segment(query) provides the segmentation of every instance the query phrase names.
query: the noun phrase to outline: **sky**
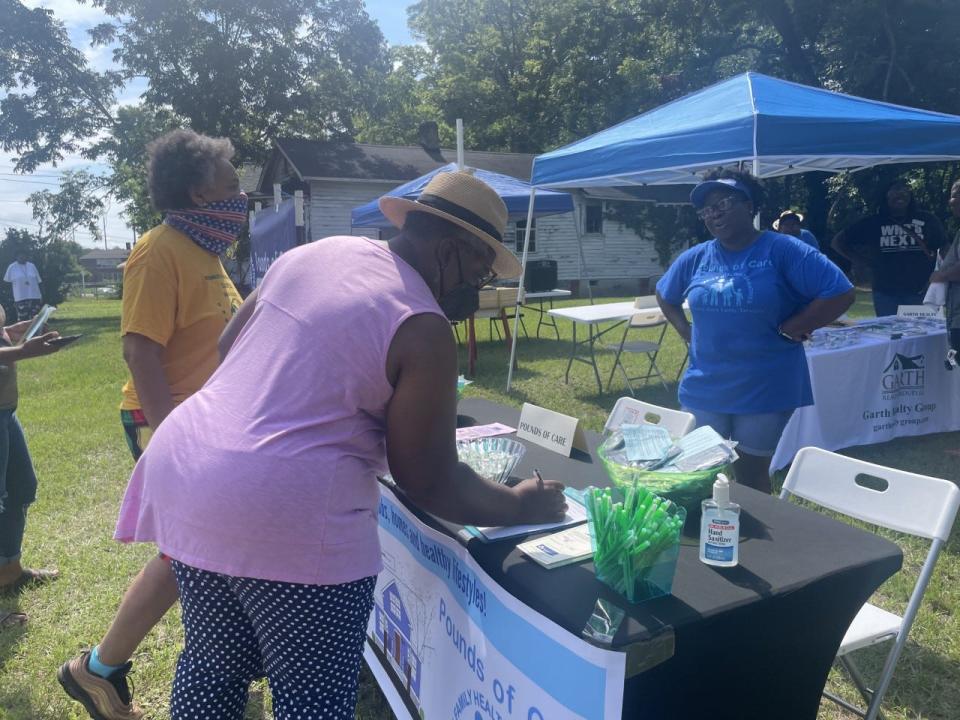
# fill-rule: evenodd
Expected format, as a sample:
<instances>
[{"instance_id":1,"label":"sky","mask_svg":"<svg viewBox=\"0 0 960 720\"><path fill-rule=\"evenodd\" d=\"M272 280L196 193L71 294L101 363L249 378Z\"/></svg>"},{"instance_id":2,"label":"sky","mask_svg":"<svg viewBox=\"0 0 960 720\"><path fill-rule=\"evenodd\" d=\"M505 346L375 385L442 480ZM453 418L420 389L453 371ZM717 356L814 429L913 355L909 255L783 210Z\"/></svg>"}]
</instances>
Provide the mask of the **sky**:
<instances>
[{"instance_id":1,"label":"sky","mask_svg":"<svg viewBox=\"0 0 960 720\"><path fill-rule=\"evenodd\" d=\"M69 155L55 166L49 164L39 167L33 174L21 175L13 173L14 155L0 152L0 232L7 226L29 229L36 229L30 206L25 203L28 194L45 189L56 192L61 174L66 170L85 169L96 174L105 173L109 170L105 165L94 163L77 155ZM111 49L107 47L89 48L87 30L111 19L98 8L72 0L22 0L27 7L44 7L52 10L57 18L64 22L73 45L83 50L91 66L100 70L112 67ZM410 44L414 42L406 23L406 9L411 3L404 0L366 0L367 12L379 25L389 44ZM124 243L133 241L133 233L121 215L122 207L113 202L107 213L106 230L107 246L122 247ZM143 79L127 84L118 96L118 104L135 103L146 85ZM76 241L86 247L103 247L103 240L97 242L86 230L76 229Z\"/></svg>"}]
</instances>

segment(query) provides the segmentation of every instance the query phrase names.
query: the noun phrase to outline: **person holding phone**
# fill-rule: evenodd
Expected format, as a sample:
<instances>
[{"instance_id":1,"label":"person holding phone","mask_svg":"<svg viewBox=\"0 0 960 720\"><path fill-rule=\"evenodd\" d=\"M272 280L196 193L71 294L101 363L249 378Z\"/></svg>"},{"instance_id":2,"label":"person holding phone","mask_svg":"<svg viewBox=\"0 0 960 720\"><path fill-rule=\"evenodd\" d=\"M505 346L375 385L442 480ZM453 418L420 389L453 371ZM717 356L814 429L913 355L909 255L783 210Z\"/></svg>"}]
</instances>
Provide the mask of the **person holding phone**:
<instances>
[{"instance_id":1,"label":"person holding phone","mask_svg":"<svg viewBox=\"0 0 960 720\"><path fill-rule=\"evenodd\" d=\"M21 553L29 505L36 499L37 480L23 431L16 414L19 399L16 368L17 362L54 353L61 348L54 341L59 337L56 331L37 335L20 344L22 336L31 324L28 319L3 328L0 332L0 595L10 595L19 593L30 586L47 582L57 577L57 570L25 568L21 562ZM0 610L0 629L27 622L27 615L18 611ZM0 324L6 321L5 313L0 306Z\"/></svg>"}]
</instances>

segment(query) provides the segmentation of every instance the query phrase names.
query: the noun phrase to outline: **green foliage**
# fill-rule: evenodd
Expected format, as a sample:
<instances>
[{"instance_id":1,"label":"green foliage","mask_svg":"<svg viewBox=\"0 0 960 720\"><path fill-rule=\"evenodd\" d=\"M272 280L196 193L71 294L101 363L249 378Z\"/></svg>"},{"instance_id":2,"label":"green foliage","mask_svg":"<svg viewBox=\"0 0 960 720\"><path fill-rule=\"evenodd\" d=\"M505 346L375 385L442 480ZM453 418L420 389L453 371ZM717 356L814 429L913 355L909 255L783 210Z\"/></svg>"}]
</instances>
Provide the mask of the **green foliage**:
<instances>
[{"instance_id":1,"label":"green foliage","mask_svg":"<svg viewBox=\"0 0 960 720\"><path fill-rule=\"evenodd\" d=\"M111 168L110 186L113 196L125 204L125 216L138 235L159 223L162 216L152 208L147 187L146 144L169 130L182 126L182 122L167 108L151 108L144 104L118 108L116 122L111 134L100 139L91 149L91 153L106 160Z\"/></svg>"},{"instance_id":2,"label":"green foliage","mask_svg":"<svg viewBox=\"0 0 960 720\"><path fill-rule=\"evenodd\" d=\"M25 230L8 228L4 238L0 242L0 272L5 271L9 264L15 261L18 254L24 253L36 266L42 280L41 291L45 303L56 305L62 302L66 297L69 276L78 273L80 269L78 259L86 251L76 242L55 239L44 241L39 237ZM2 282L0 286L0 302L3 306L8 318L17 318L10 283Z\"/></svg>"},{"instance_id":3,"label":"green foliage","mask_svg":"<svg viewBox=\"0 0 960 720\"><path fill-rule=\"evenodd\" d=\"M26 202L32 206L33 215L39 226L38 234L42 243L54 239L64 239L74 229L82 227L92 234L95 240L100 237L100 218L105 212L104 198L108 192L105 179L83 170L67 171L63 174L58 191L42 190L29 195Z\"/></svg>"},{"instance_id":4,"label":"green foliage","mask_svg":"<svg viewBox=\"0 0 960 720\"><path fill-rule=\"evenodd\" d=\"M435 103L430 87L433 61L430 53L419 45L391 47L389 53L391 70L379 79L366 100L366 107L361 110L354 119L355 137L358 142L381 144L414 145L418 143L418 128L421 123L429 120L438 122L441 143L449 147L455 143L455 125L442 122L440 108Z\"/></svg>"},{"instance_id":5,"label":"green foliage","mask_svg":"<svg viewBox=\"0 0 960 720\"><path fill-rule=\"evenodd\" d=\"M284 134L333 136L352 132L351 116L359 108L370 76L387 71L385 45L378 27L369 19L360 0L187 0L175 3L158 3L151 0L93 0L115 20L97 31L99 41L116 41L115 57L127 77L144 76L150 81L143 99L147 108L166 109L199 132L231 138L238 150L238 160L262 159L273 137Z\"/></svg>"},{"instance_id":6,"label":"green foliage","mask_svg":"<svg viewBox=\"0 0 960 720\"><path fill-rule=\"evenodd\" d=\"M62 23L54 18L51 11L43 8L29 9L17 0L0 0L0 104L0 150L17 154L14 165L18 171L31 172L41 164L61 160L66 153L80 151L87 139L112 126L111 107L115 90L122 82L119 73L97 73L89 67L82 52L71 45Z\"/></svg>"}]
</instances>

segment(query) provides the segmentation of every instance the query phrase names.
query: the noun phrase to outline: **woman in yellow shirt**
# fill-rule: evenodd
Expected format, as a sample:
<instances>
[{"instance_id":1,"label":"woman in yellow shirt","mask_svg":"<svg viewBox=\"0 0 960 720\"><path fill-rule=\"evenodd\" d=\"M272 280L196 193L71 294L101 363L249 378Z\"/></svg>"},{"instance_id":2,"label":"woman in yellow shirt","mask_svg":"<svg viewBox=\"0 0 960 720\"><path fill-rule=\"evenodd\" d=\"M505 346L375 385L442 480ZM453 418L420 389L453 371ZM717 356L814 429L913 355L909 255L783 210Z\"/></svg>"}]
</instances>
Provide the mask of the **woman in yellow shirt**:
<instances>
[{"instance_id":1,"label":"woman in yellow shirt","mask_svg":"<svg viewBox=\"0 0 960 720\"><path fill-rule=\"evenodd\" d=\"M123 388L121 419L132 456L138 460L151 435L175 406L203 385L219 364L217 344L220 334L242 301L218 257L236 240L246 221L247 199L239 188L239 177L230 160L235 150L228 139L206 137L187 130L172 131L148 145L148 184L153 207L165 213L163 223L141 236L125 264L121 326L123 354L131 376ZM152 558L130 585L111 626L99 645L62 665L57 677L69 695L83 704L92 717L107 720L135 720L143 716L132 700L126 680L132 654L148 633L178 599L176 581L166 557Z\"/></svg>"}]
</instances>

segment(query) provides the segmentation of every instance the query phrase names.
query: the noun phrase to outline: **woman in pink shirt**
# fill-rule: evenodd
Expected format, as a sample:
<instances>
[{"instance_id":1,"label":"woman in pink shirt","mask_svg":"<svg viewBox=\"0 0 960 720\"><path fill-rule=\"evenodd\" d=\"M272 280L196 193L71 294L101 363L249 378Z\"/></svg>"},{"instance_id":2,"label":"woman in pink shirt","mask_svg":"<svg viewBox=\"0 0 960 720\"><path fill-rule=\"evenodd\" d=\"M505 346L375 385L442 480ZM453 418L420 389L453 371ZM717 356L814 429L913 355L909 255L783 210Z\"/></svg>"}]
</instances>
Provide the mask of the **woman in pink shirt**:
<instances>
[{"instance_id":1,"label":"woman in pink shirt","mask_svg":"<svg viewBox=\"0 0 960 720\"><path fill-rule=\"evenodd\" d=\"M377 533L378 475L388 472L412 500L430 512L456 522L490 525L551 521L562 517L565 507L561 483L526 480L512 488L487 482L458 461L455 443L457 356L448 321L463 319L477 310L478 288L495 276L516 277L521 267L502 243L508 213L495 191L468 173L438 174L416 201L382 197L382 212L403 231L387 244L356 237L334 237L291 250L277 261L225 331L221 344L225 359L206 385L172 412L158 430L130 480L116 532L119 540L154 542L172 561L179 585L186 642L178 664L171 703L172 720L201 717L242 718L250 680L265 674L270 680L277 720L296 717L353 718L358 670L376 575L382 567Z\"/></svg>"}]
</instances>

